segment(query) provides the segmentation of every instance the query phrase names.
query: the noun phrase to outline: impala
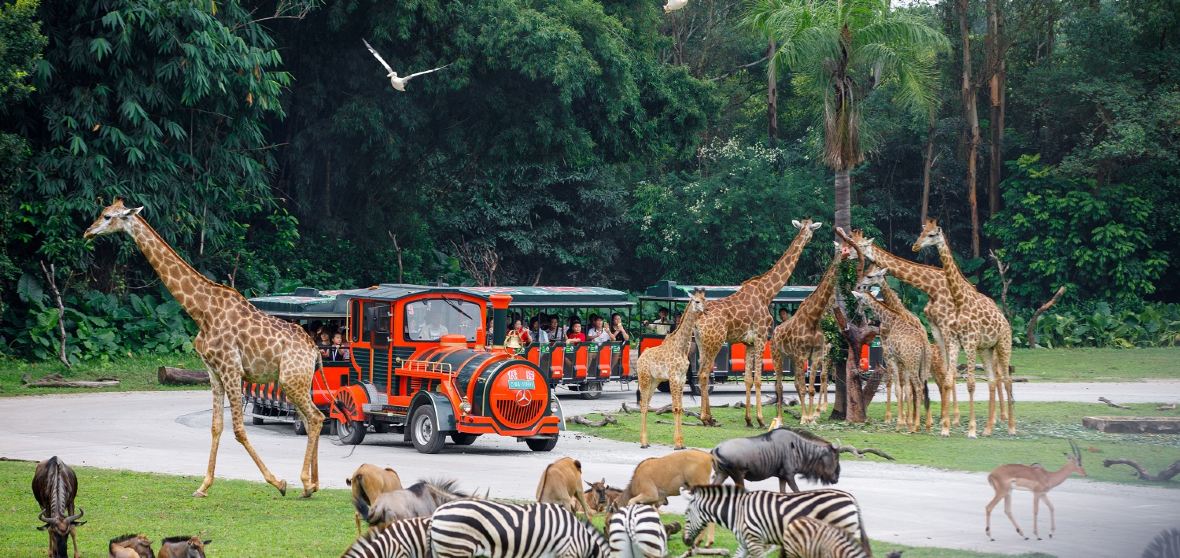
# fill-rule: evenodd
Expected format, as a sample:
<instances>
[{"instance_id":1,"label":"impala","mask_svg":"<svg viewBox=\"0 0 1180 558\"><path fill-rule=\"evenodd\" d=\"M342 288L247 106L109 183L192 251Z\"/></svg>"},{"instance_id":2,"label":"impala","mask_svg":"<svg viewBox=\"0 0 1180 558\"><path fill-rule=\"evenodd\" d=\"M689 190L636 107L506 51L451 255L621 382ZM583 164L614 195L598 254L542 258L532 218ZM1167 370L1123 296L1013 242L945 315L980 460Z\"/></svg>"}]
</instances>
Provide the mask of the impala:
<instances>
[{"instance_id":1,"label":"impala","mask_svg":"<svg viewBox=\"0 0 1180 558\"><path fill-rule=\"evenodd\" d=\"M989 474L988 480L995 491L995 497L986 505L986 533L991 541L990 524L991 512L1000 500L1004 499L1004 511L1014 526L1018 534L1027 539L1011 512L1011 492L1015 488L1032 491L1034 498L1033 505L1034 535L1040 540L1037 522L1039 503L1042 499L1050 510L1051 522L1050 539L1055 531L1055 516L1054 507L1046 495L1049 491L1064 482L1074 471L1085 478L1086 473L1082 465L1082 456L1077 444L1071 441L1072 456L1067 454L1067 462L1061 469L1051 472L1038 464L1029 465L1009 464L999 466Z\"/></svg>"}]
</instances>

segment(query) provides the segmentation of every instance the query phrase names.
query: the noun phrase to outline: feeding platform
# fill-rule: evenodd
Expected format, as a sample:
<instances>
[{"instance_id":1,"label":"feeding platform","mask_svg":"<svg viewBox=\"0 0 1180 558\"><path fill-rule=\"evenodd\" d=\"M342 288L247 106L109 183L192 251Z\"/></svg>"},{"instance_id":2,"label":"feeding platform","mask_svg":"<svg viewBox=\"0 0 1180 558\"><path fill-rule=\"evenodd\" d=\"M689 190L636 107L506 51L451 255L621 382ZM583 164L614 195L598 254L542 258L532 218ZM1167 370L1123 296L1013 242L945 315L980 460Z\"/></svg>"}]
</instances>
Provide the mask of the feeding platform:
<instances>
[{"instance_id":1,"label":"feeding platform","mask_svg":"<svg viewBox=\"0 0 1180 558\"><path fill-rule=\"evenodd\" d=\"M1149 433L1180 434L1180 417L1144 417L1122 416L1093 416L1083 418L1082 423L1084 427L1108 433Z\"/></svg>"}]
</instances>

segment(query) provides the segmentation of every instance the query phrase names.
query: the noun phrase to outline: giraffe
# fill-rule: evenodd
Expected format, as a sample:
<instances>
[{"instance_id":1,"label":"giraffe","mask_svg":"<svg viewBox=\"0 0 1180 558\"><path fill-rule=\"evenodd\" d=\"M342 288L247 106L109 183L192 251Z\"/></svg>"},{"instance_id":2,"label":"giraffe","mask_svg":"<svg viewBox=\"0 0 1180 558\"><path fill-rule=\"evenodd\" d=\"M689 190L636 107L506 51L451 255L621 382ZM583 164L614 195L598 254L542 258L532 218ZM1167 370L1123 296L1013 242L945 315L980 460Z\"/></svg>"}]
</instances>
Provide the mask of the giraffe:
<instances>
[{"instance_id":1,"label":"giraffe","mask_svg":"<svg viewBox=\"0 0 1180 558\"><path fill-rule=\"evenodd\" d=\"M888 270L872 264L858 283L858 289L866 289L876 284L880 289L884 310L896 313L898 317L918 327L925 340L925 327L916 315L909 311L893 289L889 287L885 280ZM929 376L933 376L940 391L940 400L943 408L948 408L952 401L956 409L956 421L957 419L957 395L954 389L954 379L945 366L938 345L927 341L929 362L927 368ZM885 420L890 421L890 376L887 380L887 398ZM889 335L888 329L883 322L881 328L883 338ZM927 413L927 431L931 426L931 417Z\"/></svg>"},{"instance_id":2,"label":"giraffe","mask_svg":"<svg viewBox=\"0 0 1180 558\"><path fill-rule=\"evenodd\" d=\"M681 425L683 416L682 396L690 361L689 356L694 326L698 317L705 307L705 292L699 288L691 294L689 304L685 311L677 328L667 336L662 344L642 353L637 362L641 420L640 443L642 448L648 447L647 418L652 391L656 385L663 381L667 381L671 391L674 420L674 449L684 449Z\"/></svg>"},{"instance_id":3,"label":"giraffe","mask_svg":"<svg viewBox=\"0 0 1180 558\"><path fill-rule=\"evenodd\" d=\"M938 348L941 361L945 370L944 377L954 381L954 369L949 366L948 348L946 338L955 326L954 320L957 314L957 308L942 270L936 267L919 264L894 255L879 247L875 246L872 238L866 238L861 231L853 231L850 239L858 252L865 260L888 270L889 274L925 292L928 296L928 301L923 310L929 324L931 334ZM944 396L941 407L941 436L949 436L951 422L947 400ZM957 425L960 419L960 413L956 399L954 403L954 416L953 423ZM942 391L949 389L952 397L955 397L954 383L947 386L939 386Z\"/></svg>"},{"instance_id":4,"label":"giraffe","mask_svg":"<svg viewBox=\"0 0 1180 558\"><path fill-rule=\"evenodd\" d=\"M967 360L967 383L969 399L969 414L968 437L976 438L976 423L974 409L975 365L977 354L981 357L988 376L989 401L987 422L982 435L991 436L995 424L997 398L1003 407L1006 390L1008 433L1014 435L1016 431L1012 395L1012 383L1008 370L1011 354L1012 337L1010 324L993 299L978 292L959 270L944 234L935 219L929 219L911 248L916 252L927 246L936 246L945 278L957 308L954 334L949 341L947 365L950 370L956 370L959 348L965 352Z\"/></svg>"},{"instance_id":5,"label":"giraffe","mask_svg":"<svg viewBox=\"0 0 1180 558\"><path fill-rule=\"evenodd\" d=\"M904 309L900 312L861 290L855 290L852 294L864 304L871 308L879 320L883 344L884 361L890 378L898 387L898 411L897 430L908 426L911 433L916 432L921 421L917 401L922 400L926 413L926 429L931 427L931 415L928 394L925 387L930 374L930 346L924 327ZM887 398L886 422L888 419L888 402ZM889 288L885 285L882 290Z\"/></svg>"},{"instance_id":6,"label":"giraffe","mask_svg":"<svg viewBox=\"0 0 1180 558\"><path fill-rule=\"evenodd\" d=\"M848 253L847 249L838 249L815 291L808 296L789 319L775 328L770 343L776 378L776 393L781 403L782 397L782 371L784 359L789 357L792 361L792 368L795 372L795 383L801 406L800 417L801 424L815 423L818 416L822 411L816 397L814 382L816 368L821 382L820 399L826 394L828 370L822 366L825 355L826 339L820 326L820 320L827 311L834 297L836 282L836 271ZM781 421L781 405L779 417Z\"/></svg>"},{"instance_id":7,"label":"giraffe","mask_svg":"<svg viewBox=\"0 0 1180 558\"><path fill-rule=\"evenodd\" d=\"M299 326L268 315L255 308L236 290L209 280L183 260L139 214L143 207L126 207L120 197L104 209L83 235L86 239L124 231L130 235L170 292L201 329L193 341L194 348L209 370L212 393L212 439L206 475L194 497L204 497L213 482L219 439L223 429L223 402L228 395L234 434L253 460L268 483L285 495L287 482L276 478L263 463L248 440L243 422L242 380L258 383L278 382L287 398L298 410L307 428L307 442L301 474L304 497L310 497L318 488L318 440L324 417L311 401L312 375L320 364L320 355L309 335Z\"/></svg>"},{"instance_id":8,"label":"giraffe","mask_svg":"<svg viewBox=\"0 0 1180 558\"><path fill-rule=\"evenodd\" d=\"M695 330L697 338L700 368L698 382L701 393L701 419L704 424L714 424L709 407L708 385L714 362L723 343L743 343L746 347L744 384L746 396L745 415L747 427L751 427L751 386L755 392L756 415L759 427L764 427L761 397L761 359L773 320L769 308L774 296L786 285L805 246L822 223L806 219L802 221L793 220L792 224L799 232L788 248L770 270L763 274L746 280L734 294L708 303L704 313L698 318ZM780 390L777 415L781 418L782 402Z\"/></svg>"}]
</instances>

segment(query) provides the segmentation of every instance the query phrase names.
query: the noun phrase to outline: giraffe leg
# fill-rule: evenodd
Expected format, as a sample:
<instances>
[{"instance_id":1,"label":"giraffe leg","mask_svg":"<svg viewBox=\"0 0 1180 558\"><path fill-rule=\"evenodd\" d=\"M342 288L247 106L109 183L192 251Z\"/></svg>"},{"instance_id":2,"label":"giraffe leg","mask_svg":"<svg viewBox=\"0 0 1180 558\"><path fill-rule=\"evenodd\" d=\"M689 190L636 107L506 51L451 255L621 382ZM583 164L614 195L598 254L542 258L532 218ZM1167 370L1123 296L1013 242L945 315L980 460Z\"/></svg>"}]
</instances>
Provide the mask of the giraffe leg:
<instances>
[{"instance_id":1,"label":"giraffe leg","mask_svg":"<svg viewBox=\"0 0 1180 558\"><path fill-rule=\"evenodd\" d=\"M828 392L827 388L831 366L831 361L826 350L825 349L823 357L821 357L821 371L820 394L821 400L819 413L822 414L826 412L828 404Z\"/></svg>"},{"instance_id":2,"label":"giraffe leg","mask_svg":"<svg viewBox=\"0 0 1180 558\"><path fill-rule=\"evenodd\" d=\"M807 408L805 395L806 393L803 384L806 379L805 372L799 369L799 363L803 360L793 356L791 358L797 395L800 405L800 423L805 425L807 418Z\"/></svg>"},{"instance_id":3,"label":"giraffe leg","mask_svg":"<svg viewBox=\"0 0 1180 558\"><path fill-rule=\"evenodd\" d=\"M949 379L949 391L953 405L953 424L957 427L961 419L960 412L957 400L957 388L956 384L957 370L957 351L954 363L950 357L950 348L947 341L943 336L940 328L936 324L932 323L930 325L931 334L939 351L941 363L945 378ZM943 435L949 435L949 426L946 432L948 433Z\"/></svg>"},{"instance_id":4,"label":"giraffe leg","mask_svg":"<svg viewBox=\"0 0 1180 558\"><path fill-rule=\"evenodd\" d=\"M884 421L887 425L892 419L892 405L894 380L892 371L886 361L886 391L887 397L885 410Z\"/></svg>"},{"instance_id":5,"label":"giraffe leg","mask_svg":"<svg viewBox=\"0 0 1180 558\"><path fill-rule=\"evenodd\" d=\"M724 340L716 340L716 342L707 342L703 339L698 339L698 353L699 359L698 386L700 393L701 413L701 423L706 426L715 426L716 424L711 414L709 399L709 388L716 357Z\"/></svg>"},{"instance_id":6,"label":"giraffe leg","mask_svg":"<svg viewBox=\"0 0 1180 558\"><path fill-rule=\"evenodd\" d=\"M1009 366L1011 355L1011 344L1010 339L997 344L996 351L995 365L1000 373L1003 382L1002 387L1006 390L1008 414L1007 412L1008 431L1009 435L1016 435L1016 426L1014 412L1014 406L1012 378L1009 372Z\"/></svg>"},{"instance_id":7,"label":"giraffe leg","mask_svg":"<svg viewBox=\"0 0 1180 558\"><path fill-rule=\"evenodd\" d=\"M772 342L772 358L774 370L775 382L776 404L777 409L776 413L778 424L782 426L783 392L783 384L782 380L783 372L783 360L785 357L776 347L777 344Z\"/></svg>"},{"instance_id":8,"label":"giraffe leg","mask_svg":"<svg viewBox=\"0 0 1180 558\"><path fill-rule=\"evenodd\" d=\"M639 368L638 383L640 398L639 402L641 419L640 438L640 448L648 448L647 418L652 390L654 383L651 372L645 362L644 366ZM673 388L674 383L673 379L679 376L673 373L669 379L669 387Z\"/></svg>"},{"instance_id":9,"label":"giraffe leg","mask_svg":"<svg viewBox=\"0 0 1180 558\"><path fill-rule=\"evenodd\" d=\"M684 449L684 445L682 431L682 425L684 409L682 404L683 392L683 382L679 380L679 376L673 375L669 378L669 385L672 391L671 395L674 418L674 449Z\"/></svg>"},{"instance_id":10,"label":"giraffe leg","mask_svg":"<svg viewBox=\"0 0 1180 558\"><path fill-rule=\"evenodd\" d=\"M203 481L198 490L193 493L193 497L205 497L214 480L214 474L220 437L223 430L224 414L224 403L225 395L220 379L220 373L219 368L210 365L217 363L212 359L202 357L210 371L209 375L213 398L212 409L211 440L211 447L208 460L207 471Z\"/></svg>"},{"instance_id":11,"label":"giraffe leg","mask_svg":"<svg viewBox=\"0 0 1180 558\"><path fill-rule=\"evenodd\" d=\"M989 398L989 409L988 422L984 425L983 436L989 436L992 434L997 416L996 415L996 407L998 402L1000 406L1000 411L1003 415L1002 402L1002 384L997 382L997 372L994 366L994 355L991 349L986 349L981 353L983 366L987 375Z\"/></svg>"},{"instance_id":12,"label":"giraffe leg","mask_svg":"<svg viewBox=\"0 0 1180 558\"><path fill-rule=\"evenodd\" d=\"M756 417L759 428L764 429L765 425L762 407L761 385L762 369L762 356L765 346L765 342L747 345L747 350L745 358L746 370L753 385L756 410ZM749 403L747 403L747 426L750 426L749 414ZM762 333L758 333L760 339L766 336ZM748 383L747 388L747 397L750 391Z\"/></svg>"},{"instance_id":13,"label":"giraffe leg","mask_svg":"<svg viewBox=\"0 0 1180 558\"><path fill-rule=\"evenodd\" d=\"M752 372L749 366L749 360L747 357L746 362L746 368L743 377L745 400L744 412L746 425L748 428L752 427L751 412L751 393L753 380L752 376ZM747 345L747 356L749 352L749 348Z\"/></svg>"},{"instance_id":14,"label":"giraffe leg","mask_svg":"<svg viewBox=\"0 0 1180 558\"><path fill-rule=\"evenodd\" d=\"M324 420L322 413L314 405L310 392L316 367L316 361L313 355L311 358L287 357L280 366L280 385L289 401L293 404L301 416L307 431L307 446L305 450L304 462L301 472L301 481L304 488L303 497L310 497L318 488L318 441Z\"/></svg>"},{"instance_id":15,"label":"giraffe leg","mask_svg":"<svg viewBox=\"0 0 1180 558\"><path fill-rule=\"evenodd\" d=\"M262 461L249 441L244 425L244 415L242 403L241 376L239 372L225 388L230 407L233 432L237 440L246 450L259 469L267 483L279 490L280 494L285 496L287 485L286 480L280 480L272 474ZM312 436L310 429L307 435Z\"/></svg>"},{"instance_id":16,"label":"giraffe leg","mask_svg":"<svg viewBox=\"0 0 1180 558\"><path fill-rule=\"evenodd\" d=\"M961 347L967 354L967 386L969 402L968 405L968 427L967 438L977 438L977 424L975 418L975 407L974 403L975 383L975 373L974 369L975 355L975 344L970 342L964 343L956 339L952 339L948 346L948 355L950 355L948 362L948 367L952 372L957 371L957 365L958 353Z\"/></svg>"},{"instance_id":17,"label":"giraffe leg","mask_svg":"<svg viewBox=\"0 0 1180 558\"><path fill-rule=\"evenodd\" d=\"M809 355L807 362L805 387L807 395L807 402L808 424L814 424L818 413L817 406L815 399L815 389L814 385L815 379L815 371L813 355Z\"/></svg>"}]
</instances>

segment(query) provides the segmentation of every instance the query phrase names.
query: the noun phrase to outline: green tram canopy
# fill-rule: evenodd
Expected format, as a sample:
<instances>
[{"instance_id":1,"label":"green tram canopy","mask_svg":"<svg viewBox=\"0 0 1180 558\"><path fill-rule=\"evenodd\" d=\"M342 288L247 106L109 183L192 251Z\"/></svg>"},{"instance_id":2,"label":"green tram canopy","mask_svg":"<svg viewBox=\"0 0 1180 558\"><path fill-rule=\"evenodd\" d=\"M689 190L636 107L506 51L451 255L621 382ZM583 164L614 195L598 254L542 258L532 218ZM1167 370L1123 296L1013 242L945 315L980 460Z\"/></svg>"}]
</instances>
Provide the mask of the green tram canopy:
<instances>
[{"instance_id":1,"label":"green tram canopy","mask_svg":"<svg viewBox=\"0 0 1180 558\"><path fill-rule=\"evenodd\" d=\"M674 281L662 280L646 289L639 298L641 302L645 300L687 302L692 291L698 288L705 289L706 299L718 299L734 294L740 286L679 285ZM800 303L815 290L816 286L793 285L784 287L773 299L774 304L796 304Z\"/></svg>"},{"instance_id":2,"label":"green tram canopy","mask_svg":"<svg viewBox=\"0 0 1180 558\"><path fill-rule=\"evenodd\" d=\"M634 302L630 301L626 292L600 287L579 287L498 286L494 287L462 287L461 290L480 296L488 297L494 294L505 294L513 297L509 307L558 307L573 308L578 307L589 308L628 307L634 306Z\"/></svg>"},{"instance_id":3,"label":"green tram canopy","mask_svg":"<svg viewBox=\"0 0 1180 558\"><path fill-rule=\"evenodd\" d=\"M300 287L292 293L276 294L252 298L248 301L262 311L275 316L290 319L343 319L347 316L346 299L338 295L349 291L336 290L328 291L320 291L312 288Z\"/></svg>"}]
</instances>

